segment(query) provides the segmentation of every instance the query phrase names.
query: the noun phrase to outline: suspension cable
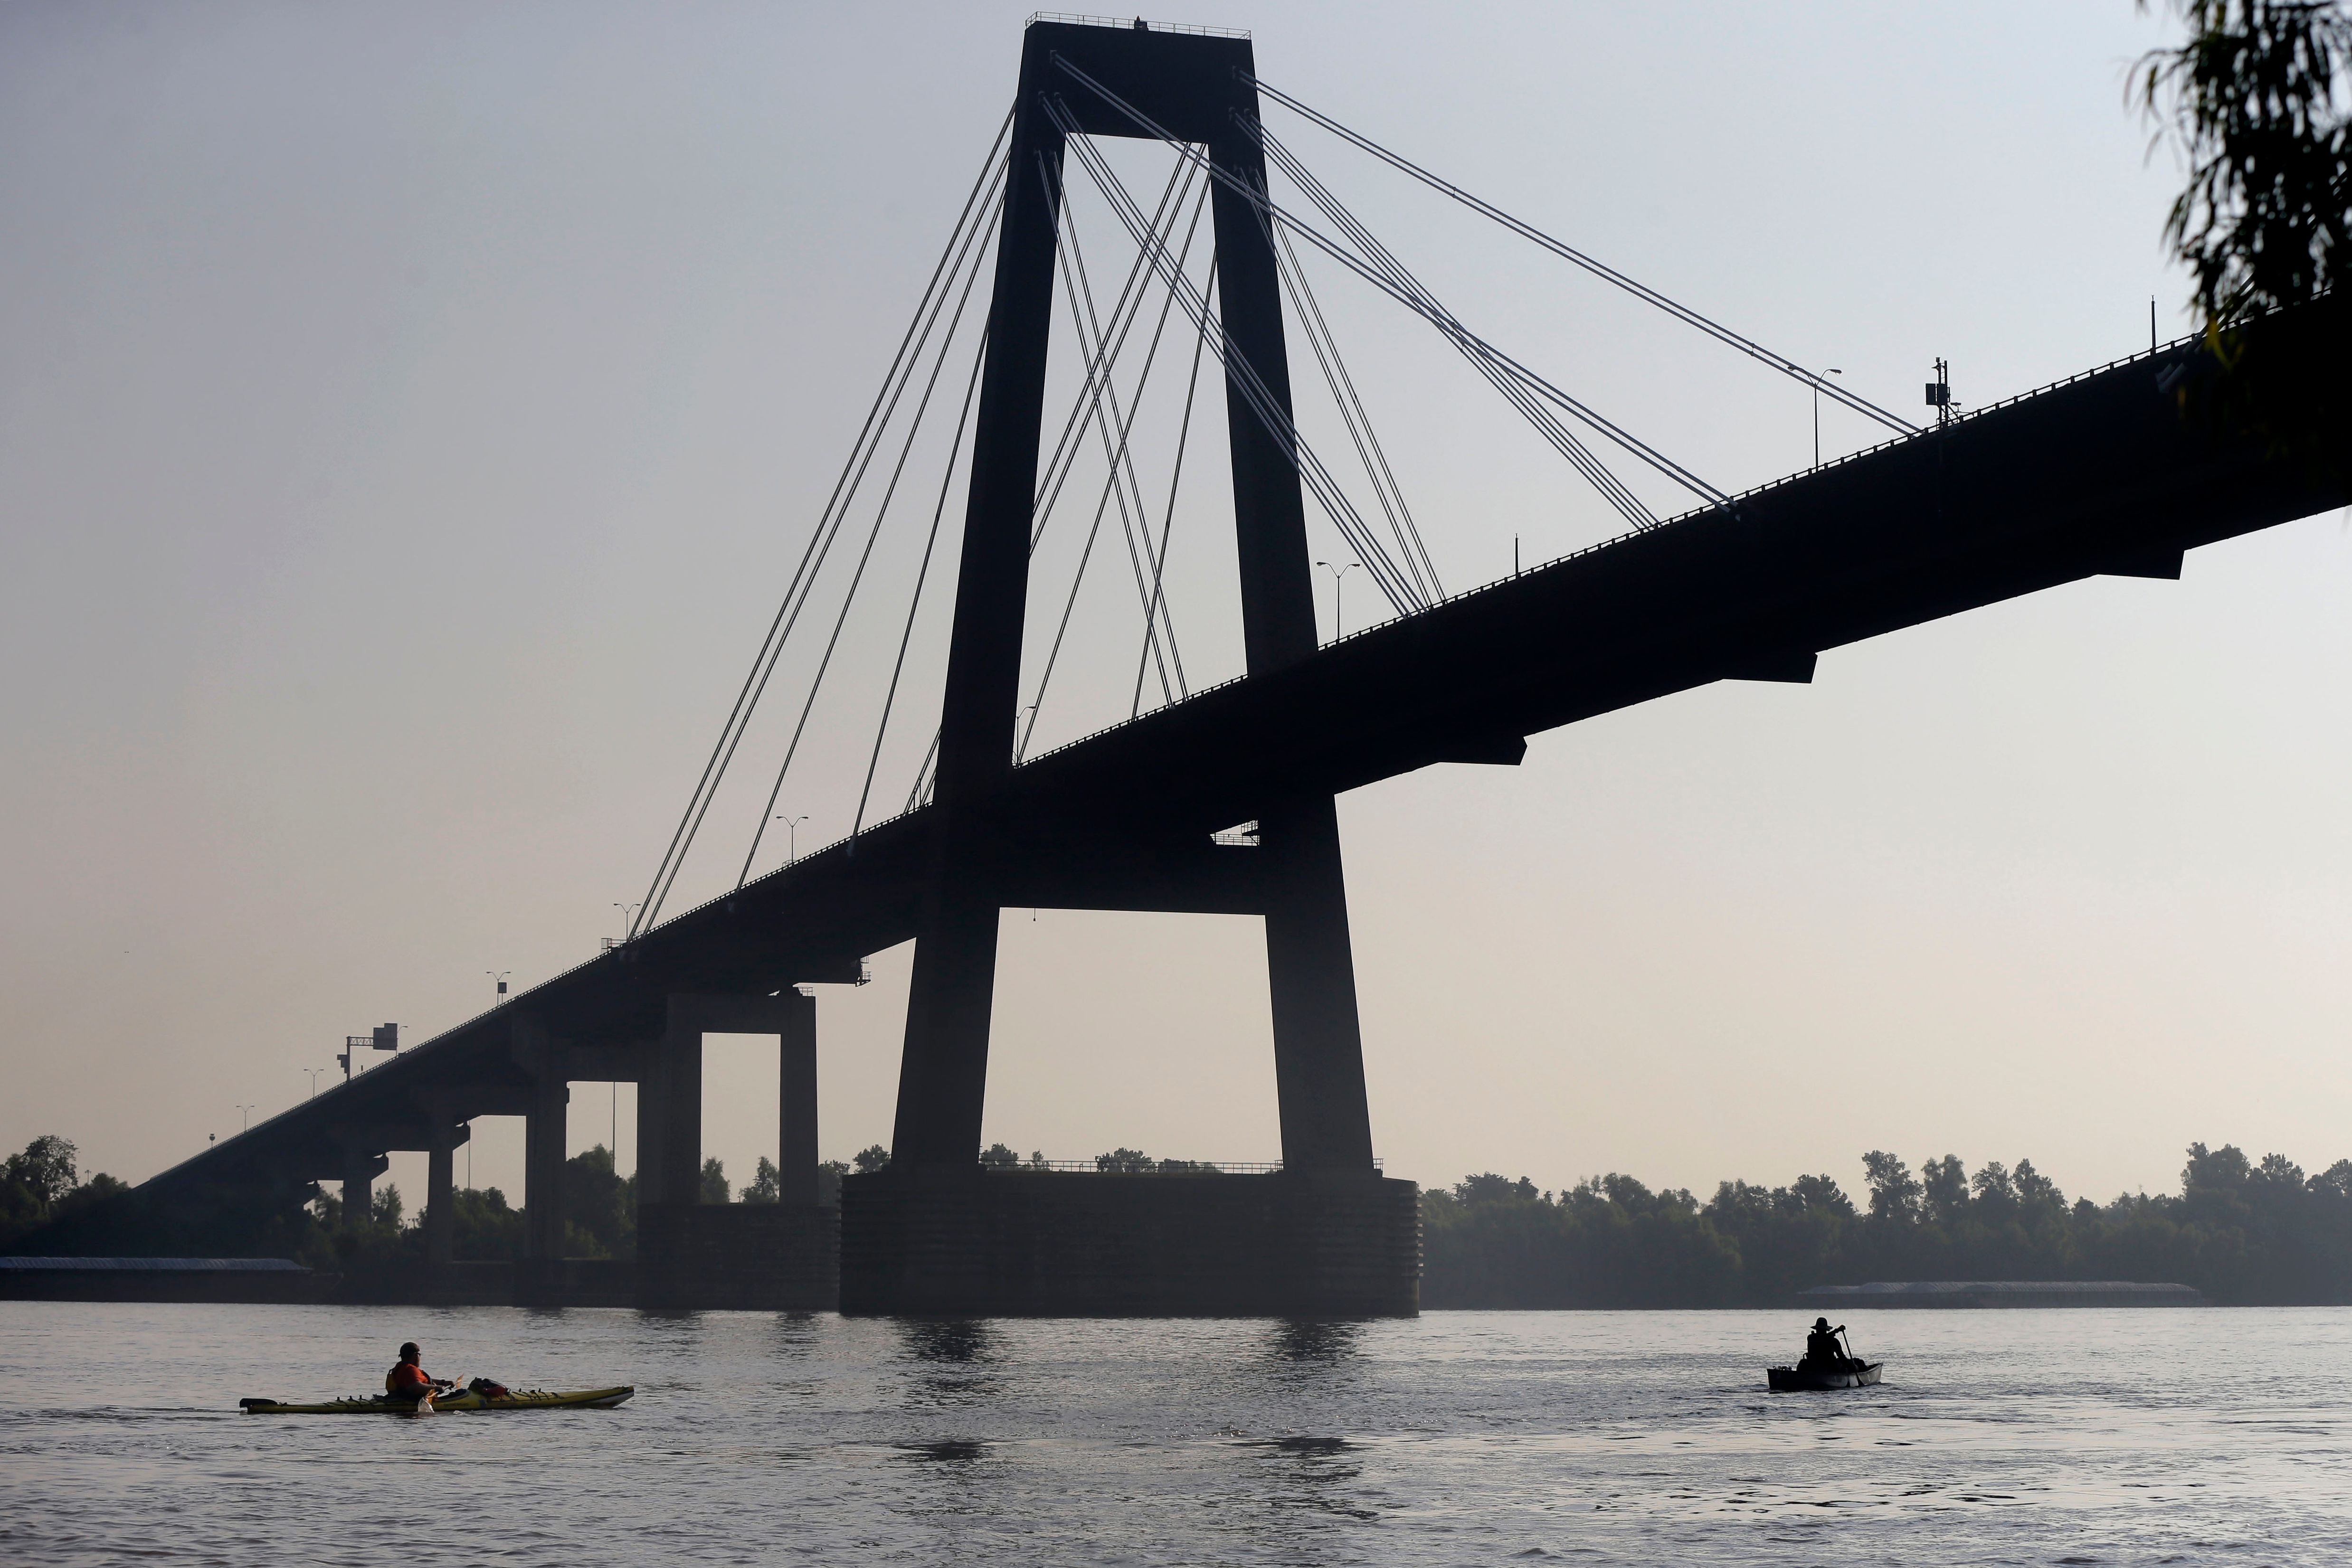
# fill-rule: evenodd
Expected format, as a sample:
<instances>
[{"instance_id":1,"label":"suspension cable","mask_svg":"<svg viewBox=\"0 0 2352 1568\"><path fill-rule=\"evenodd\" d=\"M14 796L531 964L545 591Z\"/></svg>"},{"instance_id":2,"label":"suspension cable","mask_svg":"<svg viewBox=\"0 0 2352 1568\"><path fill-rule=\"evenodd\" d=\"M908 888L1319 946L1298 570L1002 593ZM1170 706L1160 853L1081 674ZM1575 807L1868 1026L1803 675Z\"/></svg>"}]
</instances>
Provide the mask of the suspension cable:
<instances>
[{"instance_id":1,"label":"suspension cable","mask_svg":"<svg viewBox=\"0 0 2352 1568\"><path fill-rule=\"evenodd\" d=\"M1261 210L1268 220L1286 225L1307 240L1444 330L1463 332L1537 391L1606 437L1714 505L1727 504L1727 496L1475 334L1454 318L1392 283L1377 269L1270 201L1267 195L1218 167L1190 144L1181 141L1057 53L1055 63L1146 131L1205 166L1210 175Z\"/></svg>"},{"instance_id":2,"label":"suspension cable","mask_svg":"<svg viewBox=\"0 0 2352 1568\"><path fill-rule=\"evenodd\" d=\"M982 244L974 253L957 302L921 396L908 423L907 434L832 630L753 836L736 885L739 889L747 879L782 785L794 758L874 549L960 326L991 247Z\"/></svg>"},{"instance_id":3,"label":"suspension cable","mask_svg":"<svg viewBox=\"0 0 2352 1568\"><path fill-rule=\"evenodd\" d=\"M824 508L820 515L743 685L625 937L631 939L653 925L683 864L772 672L840 525L919 358L954 270L973 236L991 222L996 193L1010 165L1003 152L1014 118L1009 108L925 288Z\"/></svg>"},{"instance_id":4,"label":"suspension cable","mask_svg":"<svg viewBox=\"0 0 2352 1568\"><path fill-rule=\"evenodd\" d=\"M1399 613L1427 606L1392 561L1274 395L1244 355L1212 325L1202 298L1187 279L1169 269L1164 251L1144 227L1132 197L1081 133L1068 110L1048 97L1043 107L1069 139L1069 144L1139 245L1150 247L1154 265L1178 294L1179 300L1198 330L1209 335L1230 382L1356 552L1375 583ZM1190 158L1192 149L1171 142ZM1222 170L1211 173L1224 180Z\"/></svg>"},{"instance_id":5,"label":"suspension cable","mask_svg":"<svg viewBox=\"0 0 2352 1568\"><path fill-rule=\"evenodd\" d=\"M744 717L721 760L717 778L723 779L742 739L748 734L751 714L758 706L780 662L790 635L813 596L817 579L847 520L849 508L874 458L879 453L881 434L888 425L916 371L950 295L943 291L939 297L908 359L906 375L893 394L874 438L837 509L810 572L800 587L800 594L780 636L770 652ZM994 230L994 214L1002 210L1002 199L994 186L991 186L992 204L981 222L965 235L965 250L956 257L955 269L949 281L963 272L966 256L972 255L972 246ZM686 841L689 849L716 798L717 780L706 795ZM684 862L682 851L659 894L665 902ZM970 277L976 277L988 248L983 243L973 259ZM968 296L971 285L969 277L964 288Z\"/></svg>"},{"instance_id":6,"label":"suspension cable","mask_svg":"<svg viewBox=\"0 0 2352 1568\"><path fill-rule=\"evenodd\" d=\"M933 766L937 758L942 734L941 728L935 727L933 737L917 771L914 782L903 808L904 811L910 813L923 804L927 787L930 781Z\"/></svg>"},{"instance_id":7,"label":"suspension cable","mask_svg":"<svg viewBox=\"0 0 2352 1568\"><path fill-rule=\"evenodd\" d=\"M1693 327L1900 434L1915 434L1916 427L1835 382L1757 343L1501 210L1261 80L1243 76L1255 90L1391 166L1527 239Z\"/></svg>"},{"instance_id":8,"label":"suspension cable","mask_svg":"<svg viewBox=\"0 0 2352 1568\"><path fill-rule=\"evenodd\" d=\"M1134 505L1134 523L1129 521L1127 493L1118 497L1123 534L1139 601L1150 615L1152 604L1144 561L1149 556L1149 510L1142 495L1129 439L1135 413L1121 413L1116 386L1106 376L1104 396L1109 405L1108 422L1098 407L1096 420L1115 479L1122 473ZM1076 214L1064 203L1060 208L1067 235L1069 266L1065 270L1066 295L1074 273L1077 293L1070 298L1074 325L1083 348L1090 322L1097 340L1102 329L1096 316L1083 249L1077 232ZM1171 609L1163 601L1159 610L1167 652L1162 659L1155 644L1154 656L1164 665L1172 664L1175 678L1173 693L1167 692L1168 672L1162 668L1163 695L1170 699L1189 694ZM1164 297L1148 352L1132 395L1139 402L1153 365L1173 304L1173 295ZM1205 183L1195 204L1177 266L1182 271L1208 201ZM1116 421L1120 430L1113 451L1108 421ZM1139 526L1144 537L1140 556L1135 533ZM1085 300L1085 320L1078 319L1079 297Z\"/></svg>"},{"instance_id":9,"label":"suspension cable","mask_svg":"<svg viewBox=\"0 0 2352 1568\"><path fill-rule=\"evenodd\" d=\"M1122 467L1130 483L1135 482L1129 438L1174 301L1173 290L1165 297L1148 352L1125 413L1120 413L1113 390L1111 413L1120 421L1115 447L1108 423L1102 422L1102 436L1110 470L1074 576L1015 754L1016 766L1030 745L1109 500L1116 495L1146 618L1147 653L1155 653L1153 612L1156 603L1165 615L1165 603L1148 587L1137 555L1133 528L1128 522L1127 497L1119 484ZM1092 306L1081 316L1079 288L1086 276L1075 216L1066 201L1055 206L1061 220L1055 237L1058 253L1066 229L1069 256L1062 270L1066 294L1083 350ZM1186 695L1171 617L1166 622L1169 653L1175 660L1177 685L1171 690L1164 661L1160 672L1164 701ZM1177 263L1180 274L1197 232L1207 193L1204 186ZM1143 520L1143 552L1150 555L1149 525L1139 484L1133 499ZM1039 173L1051 191L1051 179L1041 160Z\"/></svg>"},{"instance_id":10,"label":"suspension cable","mask_svg":"<svg viewBox=\"0 0 2352 1568\"><path fill-rule=\"evenodd\" d=\"M1190 424L1199 382L1200 369L1206 345L1205 334L1195 334L1193 356L1171 478L1167 508L1153 572L1152 591L1155 603L1161 595L1179 485L1188 447ZM1130 721L1139 715L1141 692L1147 662L1152 648L1152 613L1147 608L1144 647L1139 653L1130 712ZM1216 256L1213 251L1207 280L1202 290L1205 302L1216 289Z\"/></svg>"},{"instance_id":11,"label":"suspension cable","mask_svg":"<svg viewBox=\"0 0 2352 1568\"><path fill-rule=\"evenodd\" d=\"M982 367L985 363L989 337L983 326L956 428L949 448L947 464L919 570L854 820L850 837L853 847L861 830L879 756L895 702L938 538Z\"/></svg>"},{"instance_id":12,"label":"suspension cable","mask_svg":"<svg viewBox=\"0 0 2352 1568\"><path fill-rule=\"evenodd\" d=\"M1031 549L1033 555L1082 447L1081 423L1091 418L1103 393L1104 383L1117 363L1147 297L1140 286L1147 260L1139 252L1129 273L1111 314L1118 335L1107 351L1089 355L1080 386L1034 499ZM1196 171L1181 162L1172 171L1151 218L1154 234L1161 233L1163 217L1171 229L1190 194Z\"/></svg>"},{"instance_id":13,"label":"suspension cable","mask_svg":"<svg viewBox=\"0 0 2352 1568\"><path fill-rule=\"evenodd\" d=\"M1497 392L1638 530L1656 527L1658 519L1609 468L1534 395L1534 389L1507 368L1484 342L1461 325L1393 254L1277 141L1267 134L1263 141L1268 154L1328 220L1383 273L1391 287L1412 297L1422 313ZM1286 237L1286 226L1271 225Z\"/></svg>"},{"instance_id":14,"label":"suspension cable","mask_svg":"<svg viewBox=\"0 0 2352 1568\"><path fill-rule=\"evenodd\" d=\"M1436 571L1355 389L1339 349L1290 242L1287 231L1268 225L1276 244L1278 275L1303 327L1315 358L1405 561L1425 596L1433 601L1444 596Z\"/></svg>"},{"instance_id":15,"label":"suspension cable","mask_svg":"<svg viewBox=\"0 0 2352 1568\"><path fill-rule=\"evenodd\" d=\"M1656 517L1580 442L1535 400L1548 400L1700 497L1720 506L1729 499L1724 493L1591 409L1466 327L1278 143L1267 139L1268 152L1366 255L1355 256L1268 201L1266 216L1297 232L1437 328L1638 529L1656 527Z\"/></svg>"}]
</instances>

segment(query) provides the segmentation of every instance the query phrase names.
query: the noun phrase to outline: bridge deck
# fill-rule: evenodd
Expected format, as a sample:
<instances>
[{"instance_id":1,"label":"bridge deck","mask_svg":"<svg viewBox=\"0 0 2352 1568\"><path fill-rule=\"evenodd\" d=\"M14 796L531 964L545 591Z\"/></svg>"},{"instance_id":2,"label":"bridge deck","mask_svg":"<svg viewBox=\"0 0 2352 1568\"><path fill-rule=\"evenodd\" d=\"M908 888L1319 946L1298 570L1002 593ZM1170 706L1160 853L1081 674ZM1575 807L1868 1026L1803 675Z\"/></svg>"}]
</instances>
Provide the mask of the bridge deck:
<instances>
[{"instance_id":1,"label":"bridge deck","mask_svg":"<svg viewBox=\"0 0 2352 1568\"><path fill-rule=\"evenodd\" d=\"M2174 388L2204 373L2193 344L2121 362L1544 566L1343 640L1281 671L1233 682L1030 761L982 804L1005 905L1248 912L1259 907L1250 849L1213 846L1207 836L1297 794L1345 790L1444 760L1515 761L1528 735L1724 678L1807 679L1818 652L2098 573L2177 577L2181 551L2346 504L2341 486L2183 420ZM656 1039L669 991L769 993L795 983L853 977L859 958L912 936L931 855L936 812L927 808L881 824L692 911L155 1178L162 1184L256 1168L334 1175L344 1130L362 1126L394 1148L431 1090L463 1089L459 1117L497 1113L527 1082L509 1056L508 1018L520 1009L583 1045Z\"/></svg>"}]
</instances>

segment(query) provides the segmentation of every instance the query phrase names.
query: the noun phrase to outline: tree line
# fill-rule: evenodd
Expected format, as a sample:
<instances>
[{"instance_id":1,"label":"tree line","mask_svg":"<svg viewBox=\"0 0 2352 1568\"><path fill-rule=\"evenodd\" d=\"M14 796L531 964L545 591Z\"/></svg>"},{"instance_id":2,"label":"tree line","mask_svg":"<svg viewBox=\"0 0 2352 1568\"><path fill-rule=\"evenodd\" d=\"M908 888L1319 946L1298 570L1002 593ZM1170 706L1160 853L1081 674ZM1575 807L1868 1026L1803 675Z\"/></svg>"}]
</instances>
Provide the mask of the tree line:
<instances>
[{"instance_id":1,"label":"tree line","mask_svg":"<svg viewBox=\"0 0 2352 1568\"><path fill-rule=\"evenodd\" d=\"M1696 1308L1790 1305L1797 1292L1816 1285L1929 1280L2105 1280L2188 1283L2222 1305L2352 1304L2352 1161L2340 1160L2315 1176L2275 1153L2254 1163L2234 1145L2190 1145L2177 1195L2125 1194L2105 1204L2066 1197L2028 1160L1987 1163L1972 1174L1951 1154L1912 1167L1884 1150L1864 1154L1865 1189L1859 1205L1828 1175L1804 1176L1781 1187L1724 1180L1704 1203L1685 1188L1654 1192L1633 1177L1610 1173L1554 1193L1489 1173L1423 1195L1425 1306L1498 1308Z\"/></svg>"},{"instance_id":2,"label":"tree line","mask_svg":"<svg viewBox=\"0 0 2352 1568\"><path fill-rule=\"evenodd\" d=\"M2254 1161L2235 1146L2189 1145L2178 1193L2071 1200L2029 1160L1968 1168L1952 1154L1912 1166L1885 1150L1866 1153L1859 1202L1825 1173L1771 1186L1724 1180L1705 1202L1685 1188L1654 1191L1629 1175L1595 1176L1556 1193L1488 1172L1423 1194L1424 1305L1433 1308L1681 1308L1783 1306L1810 1286L1931 1279L2095 1279L2188 1283L2224 1305L2352 1304L2352 1159L2311 1175L2280 1154ZM80 1179L73 1144L50 1134L0 1162L0 1252L85 1255L278 1256L340 1272L422 1262L423 1235L394 1183L377 1186L369 1215L349 1223L335 1188L292 1194L222 1188L160 1210L104 1173ZM635 1256L638 1189L601 1145L567 1161L564 1173L568 1257L624 1260ZM456 1193L452 1254L461 1261L508 1261L522 1255L523 1213L496 1186ZM739 1191L715 1157L702 1166L702 1202L777 1202L781 1173L764 1157ZM885 1169L890 1155L880 1145L821 1167L821 1201L835 1203L845 1174ZM1121 1146L1093 1162L1106 1173L1192 1169ZM995 1145L983 1158L1001 1169L1043 1165Z\"/></svg>"},{"instance_id":3,"label":"tree line","mask_svg":"<svg viewBox=\"0 0 2352 1568\"><path fill-rule=\"evenodd\" d=\"M271 1256L335 1271L418 1263L424 1260L423 1214L412 1215L397 1183L377 1184L367 1216L347 1217L339 1188L326 1184L293 1191L230 1186L180 1197L167 1206L150 1201L103 1172L79 1180L76 1145L47 1134L0 1163L0 1254L75 1256ZM637 1224L637 1177L618 1176L612 1152L600 1145L568 1160L564 1167L565 1257L594 1260L635 1258ZM515 1261L523 1254L524 1211L496 1186L459 1189L453 1195L452 1256L458 1261ZM782 1175L773 1160L761 1156L750 1184L735 1190L719 1158L706 1158L699 1173L698 1201L707 1204L779 1202ZM841 1180L854 1163L828 1160L818 1166L819 1203L837 1206ZM877 1144L855 1155L854 1169L871 1172L887 1165L888 1153Z\"/></svg>"}]
</instances>

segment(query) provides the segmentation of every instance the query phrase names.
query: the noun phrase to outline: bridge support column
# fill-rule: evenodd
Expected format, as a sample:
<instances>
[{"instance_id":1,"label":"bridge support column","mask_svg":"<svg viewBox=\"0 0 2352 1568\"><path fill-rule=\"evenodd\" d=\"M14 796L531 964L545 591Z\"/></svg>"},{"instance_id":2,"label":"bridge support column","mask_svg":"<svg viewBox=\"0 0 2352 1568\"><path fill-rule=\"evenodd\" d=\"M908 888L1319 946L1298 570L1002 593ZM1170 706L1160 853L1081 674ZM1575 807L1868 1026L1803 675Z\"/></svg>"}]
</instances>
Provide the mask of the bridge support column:
<instances>
[{"instance_id":1,"label":"bridge support column","mask_svg":"<svg viewBox=\"0 0 2352 1568\"><path fill-rule=\"evenodd\" d=\"M350 1145L345 1150L341 1193L343 1221L349 1227L367 1224L372 1217L373 1178L383 1167L381 1160L357 1145Z\"/></svg>"},{"instance_id":2,"label":"bridge support column","mask_svg":"<svg viewBox=\"0 0 2352 1568\"><path fill-rule=\"evenodd\" d=\"M439 1141L428 1153L428 1175L426 1202L423 1221L426 1263L436 1268L451 1261L453 1251L455 1193L454 1183L454 1145Z\"/></svg>"},{"instance_id":3,"label":"bridge support column","mask_svg":"<svg viewBox=\"0 0 2352 1568\"><path fill-rule=\"evenodd\" d=\"M698 998L674 994L668 998L666 1029L647 1081L640 1084L639 1127L640 1203L692 1204L699 1201L701 1147L702 1067L704 1023Z\"/></svg>"},{"instance_id":4,"label":"bridge support column","mask_svg":"<svg viewBox=\"0 0 2352 1568\"><path fill-rule=\"evenodd\" d=\"M1328 797L1269 812L1261 821L1261 852L1281 857L1268 883L1275 892L1264 917L1284 1166L1291 1171L1372 1173L1374 1166L1349 932L1335 806Z\"/></svg>"},{"instance_id":5,"label":"bridge support column","mask_svg":"<svg viewBox=\"0 0 2352 1568\"><path fill-rule=\"evenodd\" d=\"M427 1266L438 1268L452 1261L455 1224L454 1151L470 1139L470 1127L459 1121L457 1103L447 1091L426 1091L416 1097L425 1112L429 1131L426 1145L428 1162L425 1204L421 1222Z\"/></svg>"},{"instance_id":6,"label":"bridge support column","mask_svg":"<svg viewBox=\"0 0 2352 1568\"><path fill-rule=\"evenodd\" d=\"M787 989L777 998L781 1004L779 1141L780 1201L788 1206L813 1207L819 1203L818 1175L817 1086L815 998L795 990Z\"/></svg>"},{"instance_id":7,"label":"bridge support column","mask_svg":"<svg viewBox=\"0 0 2352 1568\"><path fill-rule=\"evenodd\" d=\"M567 1225L564 1193L569 1087L562 1079L551 1077L535 1082L526 1120L525 1218L525 1257L535 1260L562 1259Z\"/></svg>"},{"instance_id":8,"label":"bridge support column","mask_svg":"<svg viewBox=\"0 0 2352 1568\"><path fill-rule=\"evenodd\" d=\"M562 1259L566 1231L564 1188L569 1092L562 1045L537 1019L518 1013L510 1022L510 1051L516 1062L530 1077L526 1118L524 1205L524 1255L527 1261L544 1262Z\"/></svg>"},{"instance_id":9,"label":"bridge support column","mask_svg":"<svg viewBox=\"0 0 2352 1568\"><path fill-rule=\"evenodd\" d=\"M640 1089L639 1301L646 1307L824 1308L838 1301L836 1214L816 1204L814 1001L789 988L777 997L672 993L662 1046ZM709 1032L776 1035L781 1054L779 1164L782 1173L780 1205L705 1205L700 1202L702 1037Z\"/></svg>"},{"instance_id":10,"label":"bridge support column","mask_svg":"<svg viewBox=\"0 0 2352 1568\"><path fill-rule=\"evenodd\" d=\"M911 1166L971 1167L976 1165L980 1151L1000 911L992 895L958 881L938 890L938 910L917 938L892 1145L894 1162Z\"/></svg>"}]
</instances>

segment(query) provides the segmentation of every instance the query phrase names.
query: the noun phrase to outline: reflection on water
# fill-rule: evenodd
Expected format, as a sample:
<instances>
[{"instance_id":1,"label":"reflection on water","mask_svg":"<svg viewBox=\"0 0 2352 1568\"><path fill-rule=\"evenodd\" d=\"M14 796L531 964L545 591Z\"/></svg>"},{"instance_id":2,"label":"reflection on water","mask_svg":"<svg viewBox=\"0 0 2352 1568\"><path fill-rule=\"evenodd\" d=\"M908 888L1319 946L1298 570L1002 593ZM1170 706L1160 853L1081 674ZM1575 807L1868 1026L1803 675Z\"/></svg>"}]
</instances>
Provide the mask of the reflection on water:
<instances>
[{"instance_id":1,"label":"reflection on water","mask_svg":"<svg viewBox=\"0 0 2352 1568\"><path fill-rule=\"evenodd\" d=\"M912 1459L955 1464L968 1464L982 1458L986 1451L986 1445L975 1440L945 1439L930 1442L900 1444L897 1446L902 1454Z\"/></svg>"},{"instance_id":2,"label":"reflection on water","mask_svg":"<svg viewBox=\"0 0 2352 1568\"><path fill-rule=\"evenodd\" d=\"M845 1320L832 1315L0 1304L0 1563L451 1563L717 1562L1108 1563L1495 1563L1563 1557L1593 1563L2336 1563L2352 1559L2352 1312L1876 1313L1868 1333L1889 1382L1846 1395L1769 1396L1761 1369L1788 1356L1801 1314L1434 1314L1411 1322ZM244 1417L237 1396L319 1396L372 1386L403 1338L425 1343L430 1366L549 1387L636 1382L637 1401L615 1412L387 1420ZM454 1506L488 1528L387 1531L386 1520L446 1519Z\"/></svg>"},{"instance_id":3,"label":"reflection on water","mask_svg":"<svg viewBox=\"0 0 2352 1568\"><path fill-rule=\"evenodd\" d=\"M905 1319L893 1323L913 1375L908 1380L907 1402L914 1406L961 1406L985 1404L1001 1392L1003 1380L990 1369L993 1348L992 1324L984 1320L947 1320Z\"/></svg>"},{"instance_id":4,"label":"reflection on water","mask_svg":"<svg viewBox=\"0 0 2352 1568\"><path fill-rule=\"evenodd\" d=\"M919 1361L950 1363L972 1363L985 1359L991 1347L991 1325L988 1320L961 1319L907 1319L895 1321L908 1354Z\"/></svg>"},{"instance_id":5,"label":"reflection on water","mask_svg":"<svg viewBox=\"0 0 2352 1568\"><path fill-rule=\"evenodd\" d=\"M1367 1325L1357 1322L1308 1319L1276 1320L1269 1326L1272 1354L1283 1361L1314 1363L1337 1363L1356 1354Z\"/></svg>"}]
</instances>

